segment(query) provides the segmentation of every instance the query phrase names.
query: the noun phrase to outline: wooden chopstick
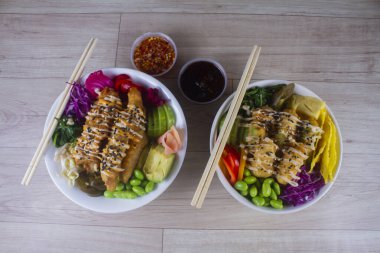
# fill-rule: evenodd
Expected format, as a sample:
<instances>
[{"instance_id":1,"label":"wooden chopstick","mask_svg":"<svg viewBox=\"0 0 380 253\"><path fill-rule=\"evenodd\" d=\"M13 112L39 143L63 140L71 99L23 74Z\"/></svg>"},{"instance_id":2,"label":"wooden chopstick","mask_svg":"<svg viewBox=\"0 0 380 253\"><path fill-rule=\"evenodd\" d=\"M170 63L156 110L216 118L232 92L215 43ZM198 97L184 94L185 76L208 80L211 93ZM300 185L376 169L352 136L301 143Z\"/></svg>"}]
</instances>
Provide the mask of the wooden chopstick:
<instances>
[{"instance_id":1,"label":"wooden chopstick","mask_svg":"<svg viewBox=\"0 0 380 253\"><path fill-rule=\"evenodd\" d=\"M252 50L252 51L247 63L238 87L227 114L223 125L209 159L199 184L192 200L191 205L196 207L201 208L211 182L217 167L219 161L227 141L235 119L239 110L242 101L247 87L250 81L259 56L261 48L256 46Z\"/></svg>"},{"instance_id":2,"label":"wooden chopstick","mask_svg":"<svg viewBox=\"0 0 380 253\"><path fill-rule=\"evenodd\" d=\"M210 172L210 170L216 156L218 147L219 146L221 141L221 137L224 135L227 128L227 120L231 118L232 113L238 97L242 87L241 84L243 79L244 82L246 78L252 61L253 61L254 55L257 49L257 45L256 47L255 45L251 52L250 56L245 67L241 80L237 89L233 100L231 104L227 114L223 125L218 136L218 138L216 144L215 144L202 176L195 193L192 200L191 204L192 206L196 206L198 202L200 194L205 184L207 177Z\"/></svg>"},{"instance_id":3,"label":"wooden chopstick","mask_svg":"<svg viewBox=\"0 0 380 253\"><path fill-rule=\"evenodd\" d=\"M91 38L80 58L65 88L63 96L59 104L54 112L53 116L48 126L47 130L44 134L30 163L26 172L22 180L21 184L28 185L44 152L55 129L58 123L57 119L61 117L68 101L69 100L72 87L72 83L78 80L82 73L86 64L92 53L97 43L97 39Z\"/></svg>"},{"instance_id":4,"label":"wooden chopstick","mask_svg":"<svg viewBox=\"0 0 380 253\"><path fill-rule=\"evenodd\" d=\"M208 175L206 182L203 188L196 206L197 208L201 208L202 205L211 183L213 177L217 168L218 162L219 161L222 154L230 133L235 120L241 105L243 99L245 94L245 92L250 81L255 67L261 50L261 48L259 47L255 56L253 63L250 67L245 84L243 85L242 86L242 90L237 101L237 105L239 106L235 106L230 121L231 123L226 130L223 135L224 136L223 145L219 146L218 155L214 160L212 169Z\"/></svg>"}]
</instances>

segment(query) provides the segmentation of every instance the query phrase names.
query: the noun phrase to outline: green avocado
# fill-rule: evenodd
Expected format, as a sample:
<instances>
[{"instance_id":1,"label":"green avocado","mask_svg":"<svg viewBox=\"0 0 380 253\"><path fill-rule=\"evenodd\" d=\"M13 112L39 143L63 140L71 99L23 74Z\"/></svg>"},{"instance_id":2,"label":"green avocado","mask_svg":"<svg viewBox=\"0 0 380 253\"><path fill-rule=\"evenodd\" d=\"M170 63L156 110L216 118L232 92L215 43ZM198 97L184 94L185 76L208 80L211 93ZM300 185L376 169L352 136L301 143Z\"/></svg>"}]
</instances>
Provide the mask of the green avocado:
<instances>
[{"instance_id":1,"label":"green avocado","mask_svg":"<svg viewBox=\"0 0 380 253\"><path fill-rule=\"evenodd\" d=\"M169 130L171 126L175 125L176 119L175 114L172 108L172 107L167 104L164 104L163 107L164 111L165 110L167 121L167 127Z\"/></svg>"},{"instance_id":2,"label":"green avocado","mask_svg":"<svg viewBox=\"0 0 380 253\"><path fill-rule=\"evenodd\" d=\"M159 183L161 182L166 178L170 171L174 163L175 158L175 154L166 155L164 152L164 147L161 145L155 145L157 146L152 146L148 154L147 159L144 165L143 170L148 180L153 182L155 183Z\"/></svg>"}]
</instances>

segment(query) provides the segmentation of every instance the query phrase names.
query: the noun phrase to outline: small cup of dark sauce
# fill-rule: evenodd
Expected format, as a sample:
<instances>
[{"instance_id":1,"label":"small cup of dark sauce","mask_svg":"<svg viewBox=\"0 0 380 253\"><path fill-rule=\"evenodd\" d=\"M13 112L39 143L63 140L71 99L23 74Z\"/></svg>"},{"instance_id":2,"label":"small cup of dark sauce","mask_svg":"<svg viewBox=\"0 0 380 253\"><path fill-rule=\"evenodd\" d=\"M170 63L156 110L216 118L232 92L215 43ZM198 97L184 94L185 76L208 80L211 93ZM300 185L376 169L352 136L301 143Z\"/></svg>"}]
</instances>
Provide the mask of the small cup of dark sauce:
<instances>
[{"instance_id":1,"label":"small cup of dark sauce","mask_svg":"<svg viewBox=\"0 0 380 253\"><path fill-rule=\"evenodd\" d=\"M184 96L191 101L197 103L203 104L210 103L216 100L221 97L225 90L227 85L227 78L226 73L224 69L219 63L212 59L199 58L190 61L183 66L180 72L178 81L179 87Z\"/></svg>"}]
</instances>

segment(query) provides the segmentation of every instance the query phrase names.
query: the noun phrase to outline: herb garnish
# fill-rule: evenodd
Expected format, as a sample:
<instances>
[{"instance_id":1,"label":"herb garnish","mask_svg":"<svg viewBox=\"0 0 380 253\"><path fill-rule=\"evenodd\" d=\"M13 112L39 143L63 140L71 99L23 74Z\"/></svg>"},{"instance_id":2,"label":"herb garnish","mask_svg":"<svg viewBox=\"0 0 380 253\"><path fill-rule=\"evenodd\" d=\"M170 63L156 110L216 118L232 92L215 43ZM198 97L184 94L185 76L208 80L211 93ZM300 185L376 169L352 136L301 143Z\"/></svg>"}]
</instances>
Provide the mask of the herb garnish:
<instances>
[{"instance_id":1,"label":"herb garnish","mask_svg":"<svg viewBox=\"0 0 380 253\"><path fill-rule=\"evenodd\" d=\"M67 143L71 143L75 141L77 137L81 135L82 130L81 126L75 124L75 123L71 118L63 116L62 118L58 120L58 124L52 136L52 140L55 147L60 147Z\"/></svg>"}]
</instances>

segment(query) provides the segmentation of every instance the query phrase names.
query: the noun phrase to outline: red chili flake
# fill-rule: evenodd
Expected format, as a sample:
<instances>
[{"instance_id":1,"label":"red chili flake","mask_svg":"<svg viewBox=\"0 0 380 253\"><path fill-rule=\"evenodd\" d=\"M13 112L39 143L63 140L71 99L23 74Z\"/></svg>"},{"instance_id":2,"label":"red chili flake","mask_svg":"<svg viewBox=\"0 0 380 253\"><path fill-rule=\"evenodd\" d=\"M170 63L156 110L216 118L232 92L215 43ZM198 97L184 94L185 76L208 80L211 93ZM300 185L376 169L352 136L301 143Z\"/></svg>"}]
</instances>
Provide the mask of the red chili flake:
<instances>
[{"instance_id":1,"label":"red chili flake","mask_svg":"<svg viewBox=\"0 0 380 253\"><path fill-rule=\"evenodd\" d=\"M153 75L160 74L164 72L170 68L173 64L175 57L175 52L173 46L166 40L160 37L149 37L142 41L136 48L134 54L134 62L137 68L138 69L146 73Z\"/></svg>"}]
</instances>

